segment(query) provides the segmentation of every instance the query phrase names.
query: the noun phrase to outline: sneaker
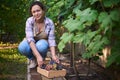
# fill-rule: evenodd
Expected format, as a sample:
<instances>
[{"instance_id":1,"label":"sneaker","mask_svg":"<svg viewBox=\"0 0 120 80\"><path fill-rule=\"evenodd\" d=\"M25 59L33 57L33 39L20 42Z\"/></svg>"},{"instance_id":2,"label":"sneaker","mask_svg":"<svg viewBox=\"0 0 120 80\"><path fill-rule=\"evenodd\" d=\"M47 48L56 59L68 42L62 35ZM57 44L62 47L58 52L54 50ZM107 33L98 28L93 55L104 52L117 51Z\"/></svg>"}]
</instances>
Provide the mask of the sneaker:
<instances>
[{"instance_id":1,"label":"sneaker","mask_svg":"<svg viewBox=\"0 0 120 80\"><path fill-rule=\"evenodd\" d=\"M37 63L35 59L31 59L33 60L29 60L29 62L28 67L31 68L35 68L37 65Z\"/></svg>"}]
</instances>

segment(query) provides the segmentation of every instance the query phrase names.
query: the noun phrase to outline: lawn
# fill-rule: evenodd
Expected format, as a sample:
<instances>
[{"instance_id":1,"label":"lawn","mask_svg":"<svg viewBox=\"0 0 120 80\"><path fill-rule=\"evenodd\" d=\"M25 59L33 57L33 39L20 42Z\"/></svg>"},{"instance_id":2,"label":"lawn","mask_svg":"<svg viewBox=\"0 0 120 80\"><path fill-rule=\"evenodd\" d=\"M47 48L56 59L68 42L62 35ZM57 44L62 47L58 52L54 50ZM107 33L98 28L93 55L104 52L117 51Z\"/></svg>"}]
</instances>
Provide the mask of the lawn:
<instances>
[{"instance_id":1,"label":"lawn","mask_svg":"<svg viewBox=\"0 0 120 80\"><path fill-rule=\"evenodd\" d=\"M26 60L27 61L25 57L19 54L18 50L16 49L18 48L6 48L8 49L4 48L2 49L0 49L0 80L26 80L27 71L27 67L26 62L27 64Z\"/></svg>"}]
</instances>

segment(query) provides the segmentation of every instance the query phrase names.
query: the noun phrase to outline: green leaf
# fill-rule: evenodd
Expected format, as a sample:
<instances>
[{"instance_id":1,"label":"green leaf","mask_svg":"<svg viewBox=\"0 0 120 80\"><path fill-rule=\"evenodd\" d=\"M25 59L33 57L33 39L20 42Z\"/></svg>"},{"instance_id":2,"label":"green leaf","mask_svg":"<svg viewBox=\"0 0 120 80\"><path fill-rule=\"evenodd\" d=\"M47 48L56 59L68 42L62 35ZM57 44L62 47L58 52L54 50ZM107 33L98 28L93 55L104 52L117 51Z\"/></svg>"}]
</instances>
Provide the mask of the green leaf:
<instances>
[{"instance_id":1,"label":"green leaf","mask_svg":"<svg viewBox=\"0 0 120 80\"><path fill-rule=\"evenodd\" d=\"M103 0L103 3L105 7L110 7L116 5L120 2L120 0Z\"/></svg>"},{"instance_id":2,"label":"green leaf","mask_svg":"<svg viewBox=\"0 0 120 80\"><path fill-rule=\"evenodd\" d=\"M85 34L83 33L79 33L76 35L75 36L73 39L73 42L78 43L82 43L84 40Z\"/></svg>"},{"instance_id":3,"label":"green leaf","mask_svg":"<svg viewBox=\"0 0 120 80\"><path fill-rule=\"evenodd\" d=\"M105 45L109 44L110 42L106 36L102 38L101 42Z\"/></svg>"},{"instance_id":4,"label":"green leaf","mask_svg":"<svg viewBox=\"0 0 120 80\"><path fill-rule=\"evenodd\" d=\"M66 8L68 10L72 8L74 6L72 6L75 1L76 0L65 0L61 1L64 2L64 8Z\"/></svg>"},{"instance_id":5,"label":"green leaf","mask_svg":"<svg viewBox=\"0 0 120 80\"><path fill-rule=\"evenodd\" d=\"M116 22L120 21L120 10L114 10L110 12L110 16L113 21L118 21Z\"/></svg>"},{"instance_id":6,"label":"green leaf","mask_svg":"<svg viewBox=\"0 0 120 80\"><path fill-rule=\"evenodd\" d=\"M59 49L61 53L66 44L67 43L72 40L72 39L74 35L73 34L65 33L64 33L60 39L62 39L58 45L58 49Z\"/></svg>"},{"instance_id":7,"label":"green leaf","mask_svg":"<svg viewBox=\"0 0 120 80\"><path fill-rule=\"evenodd\" d=\"M85 36L85 42L84 43L86 46L91 43L91 41L96 34L96 31L92 32L90 31L89 30Z\"/></svg>"},{"instance_id":8,"label":"green leaf","mask_svg":"<svg viewBox=\"0 0 120 80\"><path fill-rule=\"evenodd\" d=\"M82 11L76 10L75 9L76 16L79 17L80 17L80 22L82 23L87 21L91 22L95 21L98 15L97 11L96 10L92 10L89 8L86 9Z\"/></svg>"},{"instance_id":9,"label":"green leaf","mask_svg":"<svg viewBox=\"0 0 120 80\"><path fill-rule=\"evenodd\" d=\"M92 21L93 23L96 19L98 14L96 10L92 10L89 8L88 8L83 11L81 11L77 8L78 9L74 9L73 11L76 15L76 18L75 19L71 18L70 18L66 21L64 23L65 27L71 32L77 30L78 29L79 30L83 30L88 24L89 26L92 25Z\"/></svg>"},{"instance_id":10,"label":"green leaf","mask_svg":"<svg viewBox=\"0 0 120 80\"><path fill-rule=\"evenodd\" d=\"M120 59L120 54L116 52L114 53L109 56L108 55L108 60L106 64L106 67L110 66L112 63L116 61L117 57L119 57Z\"/></svg>"},{"instance_id":11,"label":"green leaf","mask_svg":"<svg viewBox=\"0 0 120 80\"><path fill-rule=\"evenodd\" d=\"M104 19L108 16L107 12L101 12L98 17L98 22L101 23L102 23Z\"/></svg>"},{"instance_id":12,"label":"green leaf","mask_svg":"<svg viewBox=\"0 0 120 80\"><path fill-rule=\"evenodd\" d=\"M71 18L65 22L64 23L65 26L68 30L69 31L71 32L76 30L80 25L79 21L78 20L74 20Z\"/></svg>"},{"instance_id":13,"label":"green leaf","mask_svg":"<svg viewBox=\"0 0 120 80\"><path fill-rule=\"evenodd\" d=\"M65 43L62 41L58 44L58 48L60 52L62 52L64 47L65 47Z\"/></svg>"},{"instance_id":14,"label":"green leaf","mask_svg":"<svg viewBox=\"0 0 120 80\"><path fill-rule=\"evenodd\" d=\"M59 8L64 5L64 1L60 0L62 1L57 2L55 5L59 7Z\"/></svg>"},{"instance_id":15,"label":"green leaf","mask_svg":"<svg viewBox=\"0 0 120 80\"><path fill-rule=\"evenodd\" d=\"M96 2L100 0L89 0L90 4L94 4Z\"/></svg>"},{"instance_id":16,"label":"green leaf","mask_svg":"<svg viewBox=\"0 0 120 80\"><path fill-rule=\"evenodd\" d=\"M64 33L61 38L64 43L66 43L70 41L72 39L74 35L69 33Z\"/></svg>"},{"instance_id":17,"label":"green leaf","mask_svg":"<svg viewBox=\"0 0 120 80\"><path fill-rule=\"evenodd\" d=\"M82 54L82 58L87 59L88 59L92 56L89 52L85 52L87 53Z\"/></svg>"},{"instance_id":18,"label":"green leaf","mask_svg":"<svg viewBox=\"0 0 120 80\"><path fill-rule=\"evenodd\" d=\"M109 26L113 25L112 24L112 21L110 15L107 14L107 12L101 12L98 18L98 22L102 24L100 24L101 29L105 30L104 31L105 34L108 29L109 31Z\"/></svg>"}]
</instances>

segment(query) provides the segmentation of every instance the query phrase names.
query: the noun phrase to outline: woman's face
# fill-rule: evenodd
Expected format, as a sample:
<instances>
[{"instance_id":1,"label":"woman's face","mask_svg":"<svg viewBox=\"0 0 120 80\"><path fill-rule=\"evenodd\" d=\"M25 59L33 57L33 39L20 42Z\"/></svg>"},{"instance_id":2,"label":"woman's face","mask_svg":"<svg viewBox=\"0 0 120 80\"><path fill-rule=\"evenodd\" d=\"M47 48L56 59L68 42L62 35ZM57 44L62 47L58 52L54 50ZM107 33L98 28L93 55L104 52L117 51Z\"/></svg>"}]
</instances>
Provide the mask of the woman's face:
<instances>
[{"instance_id":1,"label":"woman's face","mask_svg":"<svg viewBox=\"0 0 120 80\"><path fill-rule=\"evenodd\" d=\"M31 12L36 21L37 21L43 18L44 16L44 12L39 5L35 5L33 6L32 7Z\"/></svg>"}]
</instances>

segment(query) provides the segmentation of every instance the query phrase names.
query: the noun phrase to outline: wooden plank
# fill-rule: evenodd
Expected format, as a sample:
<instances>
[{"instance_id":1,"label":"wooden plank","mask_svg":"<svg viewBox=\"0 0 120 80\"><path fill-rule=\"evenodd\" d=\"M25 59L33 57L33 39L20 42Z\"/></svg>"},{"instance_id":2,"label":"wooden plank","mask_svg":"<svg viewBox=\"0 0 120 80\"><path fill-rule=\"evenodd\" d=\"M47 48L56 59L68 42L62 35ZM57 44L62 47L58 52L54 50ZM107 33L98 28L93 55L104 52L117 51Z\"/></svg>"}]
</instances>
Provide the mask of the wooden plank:
<instances>
[{"instance_id":1,"label":"wooden plank","mask_svg":"<svg viewBox=\"0 0 120 80\"><path fill-rule=\"evenodd\" d=\"M52 78L48 78L42 75L41 74L42 80L54 80Z\"/></svg>"},{"instance_id":2,"label":"wooden plank","mask_svg":"<svg viewBox=\"0 0 120 80\"><path fill-rule=\"evenodd\" d=\"M42 75L41 74L42 80L67 80L63 77L53 78L48 78Z\"/></svg>"}]
</instances>

